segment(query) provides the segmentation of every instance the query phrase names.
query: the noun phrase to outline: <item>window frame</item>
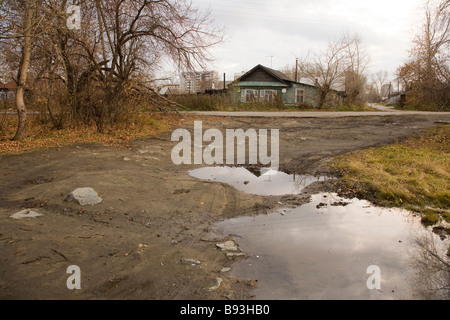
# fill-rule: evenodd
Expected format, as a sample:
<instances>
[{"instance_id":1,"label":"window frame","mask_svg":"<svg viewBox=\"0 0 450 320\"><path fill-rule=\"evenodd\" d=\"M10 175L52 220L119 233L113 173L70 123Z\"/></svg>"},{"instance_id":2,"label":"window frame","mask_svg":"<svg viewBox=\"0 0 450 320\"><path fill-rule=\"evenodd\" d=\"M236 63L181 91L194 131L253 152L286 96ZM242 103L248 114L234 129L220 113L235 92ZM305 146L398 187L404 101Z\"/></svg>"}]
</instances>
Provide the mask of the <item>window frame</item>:
<instances>
[{"instance_id":1,"label":"window frame","mask_svg":"<svg viewBox=\"0 0 450 320\"><path fill-rule=\"evenodd\" d=\"M305 94L304 90L297 88L295 90L295 103L303 103L304 101L305 96L303 95Z\"/></svg>"}]
</instances>

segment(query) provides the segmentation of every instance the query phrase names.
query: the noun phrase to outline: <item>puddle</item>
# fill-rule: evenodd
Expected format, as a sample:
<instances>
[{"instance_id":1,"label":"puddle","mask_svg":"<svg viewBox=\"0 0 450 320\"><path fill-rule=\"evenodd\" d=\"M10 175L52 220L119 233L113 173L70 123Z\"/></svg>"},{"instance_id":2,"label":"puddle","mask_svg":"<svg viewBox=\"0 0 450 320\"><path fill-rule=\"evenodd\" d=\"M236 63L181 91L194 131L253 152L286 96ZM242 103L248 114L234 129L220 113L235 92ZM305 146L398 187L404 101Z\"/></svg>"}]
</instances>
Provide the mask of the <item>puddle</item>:
<instances>
[{"instance_id":1,"label":"puddle","mask_svg":"<svg viewBox=\"0 0 450 320\"><path fill-rule=\"evenodd\" d=\"M419 218L404 210L379 208L371 206L367 201L343 199L334 194L326 194L312 195L312 202L293 209L289 208L267 215L231 219L217 224L217 231L225 235L233 234L241 249L249 257L236 262L232 266L232 275L237 278L257 280L258 285L255 291L255 299L349 299L420 299L427 297L448 299L448 291L442 296L432 294L429 288L424 288L424 281L429 285L432 277L438 277L437 282L442 281L448 285L448 274L436 273L431 269L428 274L425 266L432 265L429 261L421 261L425 257L433 257L424 250L430 247L444 257L450 241L440 241L437 236L422 226ZM367 286L367 281L372 274L367 272L367 268L373 265L379 266L381 273L381 288L370 290ZM416 246L419 238L432 246Z\"/></svg>"},{"instance_id":2,"label":"puddle","mask_svg":"<svg viewBox=\"0 0 450 320\"><path fill-rule=\"evenodd\" d=\"M231 185L237 189L247 193L265 196L276 195L299 194L303 188L316 181L324 181L326 177L317 177L306 175L290 175L283 172L271 169L263 169L253 170L242 167L228 167L206 167L193 170L188 173L195 178L226 183Z\"/></svg>"},{"instance_id":3,"label":"puddle","mask_svg":"<svg viewBox=\"0 0 450 320\"><path fill-rule=\"evenodd\" d=\"M241 249L249 257L233 263L231 274L236 278L258 280L254 299L296 299L364 299L449 299L450 272L446 255L450 242L448 237L443 240L420 223L420 219L407 210L378 208L363 200L342 198L332 192L313 195L310 203L294 208L282 208L268 215L230 219L216 225L217 232L234 237ZM265 196L272 195L298 194L310 184L327 178L302 175L289 175L279 171L266 169L254 170L242 167L204 167L188 172L195 178L227 183L244 192ZM367 283L373 272L368 272L368 267L377 266L381 273L381 289L369 289ZM446 286L447 290L437 290Z\"/></svg>"}]
</instances>

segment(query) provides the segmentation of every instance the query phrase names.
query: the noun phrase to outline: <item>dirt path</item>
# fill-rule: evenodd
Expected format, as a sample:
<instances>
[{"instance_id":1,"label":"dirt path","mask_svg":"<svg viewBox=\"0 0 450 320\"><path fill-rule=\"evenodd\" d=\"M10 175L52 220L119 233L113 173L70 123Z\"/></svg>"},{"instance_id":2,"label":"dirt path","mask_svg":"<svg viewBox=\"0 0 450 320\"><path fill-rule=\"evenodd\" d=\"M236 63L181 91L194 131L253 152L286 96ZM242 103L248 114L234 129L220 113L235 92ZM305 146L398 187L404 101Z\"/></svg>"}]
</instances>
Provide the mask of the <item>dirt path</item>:
<instances>
[{"instance_id":1,"label":"dirt path","mask_svg":"<svg viewBox=\"0 0 450 320\"><path fill-rule=\"evenodd\" d=\"M379 111L352 111L338 112L300 111L269 111L271 112L263 111L237 111L233 112L227 111L195 111L183 112L187 115L207 116L224 117L238 117L261 118L334 118L361 117L369 117L392 116L392 115L399 116L410 116L414 115L423 117L430 116L435 116L438 114L442 117L448 119L450 112L441 112L439 113L428 111L413 111L391 110L387 107L376 105Z\"/></svg>"},{"instance_id":2,"label":"dirt path","mask_svg":"<svg viewBox=\"0 0 450 320\"><path fill-rule=\"evenodd\" d=\"M214 223L233 217L268 212L281 200L300 204L308 200L308 195L333 186L329 184L317 184L306 193L293 197L263 197L245 194L225 184L196 180L186 173L196 166L174 166L169 155L175 144L168 133L159 138L137 141L131 149L121 149L100 145L80 145L14 156L0 156L0 299L251 299L254 279L234 279L220 270L224 267L231 267L233 262L215 247L215 243L234 238L212 233ZM352 151L393 142L436 125L437 121L449 121L449 115L394 115L384 116L303 119L299 118L227 118L203 121L203 128L234 129L241 128L280 129L280 157L282 169L290 172L318 174L327 172L325 163L330 157ZM63 201L68 192L80 187L93 187L104 201L94 206L83 206ZM68 290L66 268L71 265L78 265L81 271L81 290ZM28 208L43 214L42 217L17 220L8 217L23 208ZM218 277L224 279L220 288L210 291ZM183 125L191 131L194 124L190 121ZM201 263L193 265L185 259L192 259Z\"/></svg>"},{"instance_id":3,"label":"dirt path","mask_svg":"<svg viewBox=\"0 0 450 320\"><path fill-rule=\"evenodd\" d=\"M394 107L390 107L382 105L375 103L370 104L371 107L376 109L380 111L383 111L392 112L396 111Z\"/></svg>"}]
</instances>

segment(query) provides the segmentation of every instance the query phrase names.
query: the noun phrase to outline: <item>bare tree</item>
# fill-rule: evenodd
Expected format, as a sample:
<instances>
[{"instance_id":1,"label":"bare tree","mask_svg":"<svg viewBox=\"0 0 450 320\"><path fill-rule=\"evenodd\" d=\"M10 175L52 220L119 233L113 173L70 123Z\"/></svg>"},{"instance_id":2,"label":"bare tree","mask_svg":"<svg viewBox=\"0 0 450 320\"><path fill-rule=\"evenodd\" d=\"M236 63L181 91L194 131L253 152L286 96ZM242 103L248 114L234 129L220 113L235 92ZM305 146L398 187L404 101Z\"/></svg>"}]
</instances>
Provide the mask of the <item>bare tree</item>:
<instances>
[{"instance_id":1,"label":"bare tree","mask_svg":"<svg viewBox=\"0 0 450 320\"><path fill-rule=\"evenodd\" d=\"M3 42L8 41L17 45L20 49L17 76L15 80L17 84L16 97L16 106L18 114L18 126L13 140L17 141L22 140L25 132L27 116L27 111L24 98L26 87L31 57L32 45L33 38L37 30L38 18L38 12L40 1L34 0L24 1L3 1L0 4L2 22L1 26L2 34L1 38Z\"/></svg>"},{"instance_id":2,"label":"bare tree","mask_svg":"<svg viewBox=\"0 0 450 320\"><path fill-rule=\"evenodd\" d=\"M22 46L22 51L17 80L16 103L19 118L17 130L13 140L22 140L25 128L26 123L26 119L27 113L24 100L24 93L28 74L28 70L30 62L31 56L31 39L32 33L31 29L33 24L33 10L35 5L35 1L29 1L25 10L25 14L23 18L23 28L24 34Z\"/></svg>"},{"instance_id":3,"label":"bare tree","mask_svg":"<svg viewBox=\"0 0 450 320\"><path fill-rule=\"evenodd\" d=\"M372 75L372 82L374 85L376 89L378 97L378 101L376 102L380 102L382 98L382 88L384 84L386 84L389 78L389 75L387 71L379 71Z\"/></svg>"},{"instance_id":4,"label":"bare tree","mask_svg":"<svg viewBox=\"0 0 450 320\"><path fill-rule=\"evenodd\" d=\"M192 69L197 66L202 67L211 60L209 49L222 40L221 30L214 29L208 12L202 12L193 6L191 2L186 0L180 1L161 0L157 1L141 0L117 0L106 2L96 0L86 1L86 5L90 5L92 16L86 17L88 24L82 32L68 32L67 37L73 40L74 44L80 48L82 56L87 60L89 67L79 79L86 84L93 81L98 87L96 93L104 103L88 103L92 96L88 94L85 100L84 105L93 116L101 132L105 117L113 121L119 117L123 110L114 106L120 105L127 100L130 90L155 96L156 92L148 85L155 79L145 77L158 68L161 57L168 58L179 68ZM70 59L64 59L65 68L70 65ZM98 37L89 36L89 34L98 34ZM83 88L77 88L81 91L86 92Z\"/></svg>"},{"instance_id":5,"label":"bare tree","mask_svg":"<svg viewBox=\"0 0 450 320\"><path fill-rule=\"evenodd\" d=\"M345 90L346 102L350 104L362 102L364 90L367 81L366 70L369 59L368 54L363 50L361 37L357 34L350 35L345 33L340 39L329 43L327 48L324 52L310 54L299 61L299 71L302 77L305 77L319 89L318 104L319 108L323 108L331 103L335 103L335 98L337 91Z\"/></svg>"},{"instance_id":6,"label":"bare tree","mask_svg":"<svg viewBox=\"0 0 450 320\"><path fill-rule=\"evenodd\" d=\"M346 103L351 105L364 103L363 96L364 89L367 81L366 70L369 62L369 58L362 45L362 40L360 35L356 34L351 35L346 33L343 37L343 42L345 45L345 56L344 83L346 98Z\"/></svg>"},{"instance_id":7,"label":"bare tree","mask_svg":"<svg viewBox=\"0 0 450 320\"><path fill-rule=\"evenodd\" d=\"M366 100L371 103L376 103L380 101L379 98L379 91L373 80L371 82L366 84L365 92Z\"/></svg>"},{"instance_id":8,"label":"bare tree","mask_svg":"<svg viewBox=\"0 0 450 320\"><path fill-rule=\"evenodd\" d=\"M319 90L318 105L320 109L324 108L330 98L334 86L338 84L343 74L345 62L346 45L343 39L329 43L327 49L323 52L316 54L309 53L305 58L299 60L299 71L314 84Z\"/></svg>"},{"instance_id":9,"label":"bare tree","mask_svg":"<svg viewBox=\"0 0 450 320\"><path fill-rule=\"evenodd\" d=\"M409 104L429 106L435 109L441 110L450 108L450 70L449 66L450 62L450 0L442 0L438 3L429 1L426 6L423 26L414 39L410 55L409 61L397 69L397 77L402 80L408 89L407 95Z\"/></svg>"},{"instance_id":10,"label":"bare tree","mask_svg":"<svg viewBox=\"0 0 450 320\"><path fill-rule=\"evenodd\" d=\"M113 0L109 1L85 0L81 2L81 30L68 30L67 25L67 0L38 0L28 1L22 0L22 7L40 2L39 8L33 12L33 17L38 16L40 25L39 36L33 37L34 28L28 28L24 14L24 24L18 26L15 12L27 13L26 10L19 11L14 9L19 6L13 1L5 1L0 8L11 18L9 27L22 31L23 44L21 70L27 69L30 63L37 81L44 81L47 92L47 109L56 127L60 127L61 122L52 112L51 104L60 100L58 105L70 107L59 114L64 115L77 122L81 121L87 123L95 121L98 131L103 131L106 122L113 123L131 111L126 107L137 103L132 103L133 99L140 97L164 110L175 110L179 105L159 96L153 87L155 80L153 76L164 61L171 61L179 69L203 68L211 61L210 48L222 41L222 30L215 28L208 11L202 11L194 6L190 0ZM22 71L17 81L24 83L26 74ZM59 92L55 93L56 87L59 91L65 87L65 97ZM22 123L24 123L24 112L18 112ZM6 23L0 23L2 31ZM19 110L25 110L22 102Z\"/></svg>"}]
</instances>

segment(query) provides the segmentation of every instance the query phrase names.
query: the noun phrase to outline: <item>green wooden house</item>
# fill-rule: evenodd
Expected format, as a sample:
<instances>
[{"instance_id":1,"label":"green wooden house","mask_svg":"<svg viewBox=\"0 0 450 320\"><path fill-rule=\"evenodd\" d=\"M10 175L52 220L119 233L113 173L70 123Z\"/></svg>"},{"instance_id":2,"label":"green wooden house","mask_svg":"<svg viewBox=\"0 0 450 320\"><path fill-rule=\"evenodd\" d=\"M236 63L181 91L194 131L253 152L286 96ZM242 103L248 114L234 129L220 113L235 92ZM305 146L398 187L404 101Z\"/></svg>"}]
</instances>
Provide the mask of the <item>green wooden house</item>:
<instances>
[{"instance_id":1,"label":"green wooden house","mask_svg":"<svg viewBox=\"0 0 450 320\"><path fill-rule=\"evenodd\" d=\"M258 65L250 70L230 84L228 87L235 103L245 103L266 102L275 103L277 100L282 101L284 105L306 105L313 108L318 107L318 97L319 91L315 86L294 81L281 72L261 65Z\"/></svg>"}]
</instances>

